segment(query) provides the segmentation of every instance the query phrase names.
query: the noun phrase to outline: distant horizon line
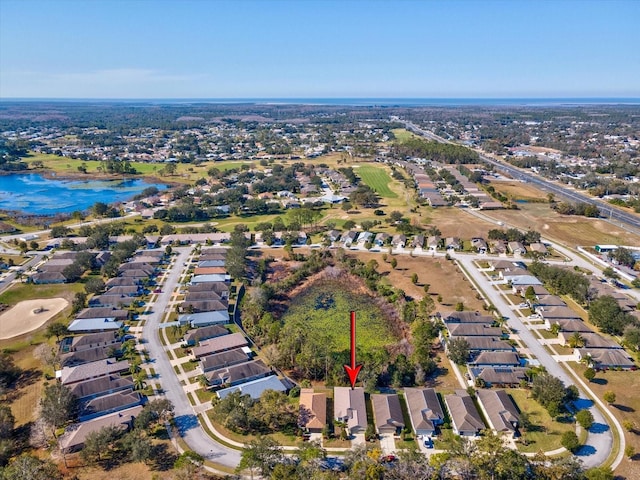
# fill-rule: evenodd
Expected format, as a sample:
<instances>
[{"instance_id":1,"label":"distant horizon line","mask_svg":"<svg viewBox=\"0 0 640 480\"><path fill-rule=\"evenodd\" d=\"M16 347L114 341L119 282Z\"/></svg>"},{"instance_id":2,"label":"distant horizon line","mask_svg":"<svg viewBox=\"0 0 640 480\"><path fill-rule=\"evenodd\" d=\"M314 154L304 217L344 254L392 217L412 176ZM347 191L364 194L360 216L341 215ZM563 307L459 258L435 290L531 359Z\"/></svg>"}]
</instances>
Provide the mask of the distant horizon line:
<instances>
[{"instance_id":1,"label":"distant horizon line","mask_svg":"<svg viewBox=\"0 0 640 480\"><path fill-rule=\"evenodd\" d=\"M358 97L337 96L333 97L181 97L142 97L138 98L94 97L0 97L0 103L25 102L72 102L133 103L138 102L163 103L200 103L223 104L251 104L324 105L362 106L393 105L405 106L452 105L591 105L633 105L640 104L640 97L617 97L597 96L575 97L559 96L501 97Z\"/></svg>"}]
</instances>

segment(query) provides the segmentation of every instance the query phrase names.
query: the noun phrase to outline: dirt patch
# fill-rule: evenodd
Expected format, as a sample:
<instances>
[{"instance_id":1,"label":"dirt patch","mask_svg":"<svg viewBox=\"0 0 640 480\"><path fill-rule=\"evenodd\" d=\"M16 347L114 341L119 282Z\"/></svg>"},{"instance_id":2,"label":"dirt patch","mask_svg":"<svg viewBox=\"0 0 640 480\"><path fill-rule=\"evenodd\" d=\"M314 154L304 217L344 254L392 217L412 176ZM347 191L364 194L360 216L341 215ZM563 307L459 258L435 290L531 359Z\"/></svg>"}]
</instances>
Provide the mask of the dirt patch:
<instances>
[{"instance_id":1,"label":"dirt patch","mask_svg":"<svg viewBox=\"0 0 640 480\"><path fill-rule=\"evenodd\" d=\"M353 256L365 262L375 257L379 264L378 271L383 274L391 285L401 289L409 296L418 300L424 296L424 284L430 284L428 294L432 296L436 302L436 310L442 312L450 312L458 302L462 302L467 310L482 310L484 303L476 298L476 292L463 274L454 263L443 258L413 257L406 255L393 255L398 263L394 270L390 263L392 256L387 255L387 262L383 261L381 253L350 252L348 256ZM413 284L412 279L413 272L418 275L418 284ZM442 303L437 302L438 295L442 295Z\"/></svg>"},{"instance_id":2,"label":"dirt patch","mask_svg":"<svg viewBox=\"0 0 640 480\"><path fill-rule=\"evenodd\" d=\"M443 237L458 237L462 240L469 240L474 237L479 237L486 238L487 232L491 229L496 228L496 225L480 218L470 215L457 208L437 208L428 214L431 218L430 223L425 219L421 218L420 220L423 225L435 225L441 232Z\"/></svg>"},{"instance_id":3,"label":"dirt patch","mask_svg":"<svg viewBox=\"0 0 640 480\"><path fill-rule=\"evenodd\" d=\"M63 298L50 298L48 299L39 299L22 301L9 310L0 315L0 339L9 339L35 330L43 325L50 319L67 307L68 301Z\"/></svg>"}]
</instances>

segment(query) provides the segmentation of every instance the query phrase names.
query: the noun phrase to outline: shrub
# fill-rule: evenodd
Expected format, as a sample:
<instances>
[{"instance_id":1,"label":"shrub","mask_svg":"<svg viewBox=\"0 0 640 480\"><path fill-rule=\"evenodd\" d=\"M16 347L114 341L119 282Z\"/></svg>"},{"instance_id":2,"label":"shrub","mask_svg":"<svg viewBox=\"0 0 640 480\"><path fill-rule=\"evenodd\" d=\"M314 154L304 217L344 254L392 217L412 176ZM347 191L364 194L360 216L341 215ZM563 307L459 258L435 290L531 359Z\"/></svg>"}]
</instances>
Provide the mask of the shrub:
<instances>
[{"instance_id":1,"label":"shrub","mask_svg":"<svg viewBox=\"0 0 640 480\"><path fill-rule=\"evenodd\" d=\"M580 442L578 437L575 432L571 431L567 431L562 435L561 442L562 446L571 452L575 452L580 446Z\"/></svg>"},{"instance_id":2,"label":"shrub","mask_svg":"<svg viewBox=\"0 0 640 480\"><path fill-rule=\"evenodd\" d=\"M593 424L594 419L592 413L588 410L584 409L577 412L576 416L576 420L583 428L588 430Z\"/></svg>"}]
</instances>

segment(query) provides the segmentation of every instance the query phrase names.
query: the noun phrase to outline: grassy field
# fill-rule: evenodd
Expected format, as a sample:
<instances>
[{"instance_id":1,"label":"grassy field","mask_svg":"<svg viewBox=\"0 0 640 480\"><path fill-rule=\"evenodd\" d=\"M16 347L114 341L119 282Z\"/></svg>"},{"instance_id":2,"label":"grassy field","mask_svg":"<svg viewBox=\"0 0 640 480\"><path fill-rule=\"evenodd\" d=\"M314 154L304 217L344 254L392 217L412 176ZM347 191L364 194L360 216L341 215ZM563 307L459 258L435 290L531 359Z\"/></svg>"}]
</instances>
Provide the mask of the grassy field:
<instances>
[{"instance_id":1,"label":"grassy field","mask_svg":"<svg viewBox=\"0 0 640 480\"><path fill-rule=\"evenodd\" d=\"M0 303L14 305L20 301L44 298L64 297L70 301L73 299L74 293L83 290L83 285L79 283L68 284L36 285L32 284L20 283L0 294Z\"/></svg>"},{"instance_id":2,"label":"grassy field","mask_svg":"<svg viewBox=\"0 0 640 480\"><path fill-rule=\"evenodd\" d=\"M547 201L547 193L534 187L532 184L513 181L493 181L489 183L494 187L496 191L503 194L514 201L520 200L529 201Z\"/></svg>"},{"instance_id":3,"label":"grassy field","mask_svg":"<svg viewBox=\"0 0 640 480\"><path fill-rule=\"evenodd\" d=\"M379 195L384 198L397 198L398 194L390 189L389 186L393 181L383 166L369 165L358 165L355 171L356 173L362 180L365 183Z\"/></svg>"},{"instance_id":4,"label":"grassy field","mask_svg":"<svg viewBox=\"0 0 640 480\"><path fill-rule=\"evenodd\" d=\"M221 161L219 162L206 162L196 165L178 163L175 175L167 176L162 176L159 172L163 167L163 163L137 162L131 162L131 164L137 171L141 175L158 177L171 182L190 182L207 175L208 168L215 167L221 170L228 170L232 168L240 168L243 164L252 165L258 164L254 161ZM86 166L88 175L93 175L104 176L98 169L100 162L90 160L84 161L79 159L75 159L48 154L32 153L24 159L30 165L37 161L43 162L44 170L49 170L61 174L82 175L77 168L84 164Z\"/></svg>"},{"instance_id":5,"label":"grassy field","mask_svg":"<svg viewBox=\"0 0 640 480\"><path fill-rule=\"evenodd\" d=\"M575 425L571 422L559 422L552 419L545 409L534 400L528 397L529 391L521 389L508 389L507 391L511 396L520 410L525 411L530 415L531 421L536 426L525 434L528 441L528 446L518 442L518 449L522 452L527 452L550 451L561 447L561 437L564 432L569 431L575 431Z\"/></svg>"},{"instance_id":6,"label":"grassy field","mask_svg":"<svg viewBox=\"0 0 640 480\"><path fill-rule=\"evenodd\" d=\"M407 130L402 128L397 128L399 129L393 129L392 132L393 133L395 137L397 142L402 143L412 138L421 138L419 137L413 133Z\"/></svg>"},{"instance_id":7,"label":"grassy field","mask_svg":"<svg viewBox=\"0 0 640 480\"><path fill-rule=\"evenodd\" d=\"M391 264L383 261L380 253L349 252L349 254L366 262L373 258L377 261L379 265L377 270L382 273L388 283L405 291L407 295L419 299L424 296L424 284L430 284L429 293L436 302L436 309L441 312L450 312L458 302L462 302L467 310L482 310L483 302L476 298L476 292L461 272L457 268L455 264L442 258L418 257L412 257L404 255L398 255L394 256L398 263L395 269L391 269ZM418 283L414 285L411 278L414 272L418 274ZM442 304L436 301L437 295L442 295ZM387 256L390 263L391 256Z\"/></svg>"},{"instance_id":8,"label":"grassy field","mask_svg":"<svg viewBox=\"0 0 640 480\"><path fill-rule=\"evenodd\" d=\"M357 312L358 347L368 351L380 348L395 342L395 340L382 314L374 305L368 296L345 290L345 285L339 282L327 280L314 284L292 299L292 303L283 317L283 324L293 321L301 320L308 325L309 331L321 331L332 339L335 351L349 350L349 313L352 309Z\"/></svg>"},{"instance_id":9,"label":"grassy field","mask_svg":"<svg viewBox=\"0 0 640 480\"><path fill-rule=\"evenodd\" d=\"M509 226L516 226L525 230L530 228L539 232L546 237L572 247L578 245L612 244L633 245L640 245L640 237L601 219L595 219L577 216L571 216L561 215L550 209L549 204L539 203L524 203L519 205L519 210L497 210L489 212L482 212L487 216L504 222Z\"/></svg>"}]
</instances>

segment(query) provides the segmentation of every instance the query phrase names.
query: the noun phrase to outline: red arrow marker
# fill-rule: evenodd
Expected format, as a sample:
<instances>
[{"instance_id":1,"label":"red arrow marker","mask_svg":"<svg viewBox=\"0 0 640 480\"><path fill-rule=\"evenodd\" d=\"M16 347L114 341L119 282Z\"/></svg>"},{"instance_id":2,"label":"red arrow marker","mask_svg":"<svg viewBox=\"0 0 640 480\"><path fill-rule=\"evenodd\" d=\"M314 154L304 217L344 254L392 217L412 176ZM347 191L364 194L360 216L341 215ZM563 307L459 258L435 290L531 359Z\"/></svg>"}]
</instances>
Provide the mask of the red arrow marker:
<instances>
[{"instance_id":1,"label":"red arrow marker","mask_svg":"<svg viewBox=\"0 0 640 480\"><path fill-rule=\"evenodd\" d=\"M355 312L351 310L350 315L350 330L351 334L350 351L350 355L351 365L344 365L344 369L348 376L351 384L351 388L353 389L357 380L357 377L363 365L356 365L356 321Z\"/></svg>"}]
</instances>

